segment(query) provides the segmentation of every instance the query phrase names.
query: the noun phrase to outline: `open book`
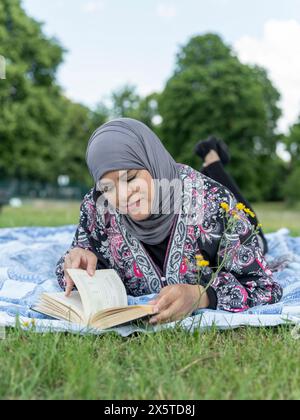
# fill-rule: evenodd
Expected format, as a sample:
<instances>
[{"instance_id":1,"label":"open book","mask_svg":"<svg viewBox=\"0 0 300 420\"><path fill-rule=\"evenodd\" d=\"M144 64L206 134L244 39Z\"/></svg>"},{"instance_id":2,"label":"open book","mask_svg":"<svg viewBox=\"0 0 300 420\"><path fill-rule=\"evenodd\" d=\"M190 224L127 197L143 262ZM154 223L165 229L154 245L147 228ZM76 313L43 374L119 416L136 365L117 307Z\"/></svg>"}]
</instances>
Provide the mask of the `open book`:
<instances>
[{"instance_id":1,"label":"open book","mask_svg":"<svg viewBox=\"0 0 300 420\"><path fill-rule=\"evenodd\" d=\"M66 297L64 293L43 293L37 305L32 308L33 310L57 319L69 321L74 323L101 329L105 329L124 324L153 314L153 306L149 305L129 306L125 287L121 279L115 270L109 269L97 270L93 277L89 276L85 270L77 269L68 269L67 272L74 282L78 291L73 291L70 297Z\"/></svg>"}]
</instances>

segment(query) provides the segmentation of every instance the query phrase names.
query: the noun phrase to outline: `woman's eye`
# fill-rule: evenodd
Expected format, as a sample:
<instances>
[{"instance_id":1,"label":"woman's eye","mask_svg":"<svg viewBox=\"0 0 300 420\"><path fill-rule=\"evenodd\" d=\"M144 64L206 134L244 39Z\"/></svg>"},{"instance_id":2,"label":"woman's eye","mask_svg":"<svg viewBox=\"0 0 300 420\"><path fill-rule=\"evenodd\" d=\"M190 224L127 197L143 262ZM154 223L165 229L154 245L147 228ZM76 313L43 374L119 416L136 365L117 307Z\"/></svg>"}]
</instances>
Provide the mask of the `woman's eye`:
<instances>
[{"instance_id":1,"label":"woman's eye","mask_svg":"<svg viewBox=\"0 0 300 420\"><path fill-rule=\"evenodd\" d=\"M113 189L110 187L107 186L103 187L101 191L99 191L103 194L108 193ZM127 180L128 183L132 181L136 178L136 175L130 179Z\"/></svg>"},{"instance_id":2,"label":"woman's eye","mask_svg":"<svg viewBox=\"0 0 300 420\"><path fill-rule=\"evenodd\" d=\"M102 194L108 193L110 190L110 188L106 186L107 187L104 187L101 191Z\"/></svg>"}]
</instances>

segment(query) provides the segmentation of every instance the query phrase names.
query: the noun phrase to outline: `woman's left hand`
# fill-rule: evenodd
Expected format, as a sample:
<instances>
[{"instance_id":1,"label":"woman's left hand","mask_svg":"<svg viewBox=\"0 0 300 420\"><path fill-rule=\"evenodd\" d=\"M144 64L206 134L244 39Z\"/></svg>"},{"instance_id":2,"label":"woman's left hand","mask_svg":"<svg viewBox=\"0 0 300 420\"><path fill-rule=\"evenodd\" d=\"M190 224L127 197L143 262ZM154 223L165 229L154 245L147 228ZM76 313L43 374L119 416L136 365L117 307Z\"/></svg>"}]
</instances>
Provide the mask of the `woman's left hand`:
<instances>
[{"instance_id":1,"label":"woman's left hand","mask_svg":"<svg viewBox=\"0 0 300 420\"><path fill-rule=\"evenodd\" d=\"M148 303L154 305L153 311L157 314L152 317L149 322L152 324L175 321L183 318L189 315L194 311L201 308L206 308L209 306L209 302L207 294L202 286L194 285L181 284L177 285L174 285L163 288L157 298Z\"/></svg>"}]
</instances>

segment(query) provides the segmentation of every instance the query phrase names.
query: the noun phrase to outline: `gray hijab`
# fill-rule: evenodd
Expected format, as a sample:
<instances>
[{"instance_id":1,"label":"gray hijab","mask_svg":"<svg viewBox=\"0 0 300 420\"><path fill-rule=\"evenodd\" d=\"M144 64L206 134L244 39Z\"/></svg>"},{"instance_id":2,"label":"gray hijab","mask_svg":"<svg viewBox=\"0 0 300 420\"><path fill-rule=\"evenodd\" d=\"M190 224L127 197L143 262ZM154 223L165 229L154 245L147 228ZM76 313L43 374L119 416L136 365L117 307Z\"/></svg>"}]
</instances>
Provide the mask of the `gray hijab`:
<instances>
[{"instance_id":1,"label":"gray hijab","mask_svg":"<svg viewBox=\"0 0 300 420\"><path fill-rule=\"evenodd\" d=\"M175 217L180 211L182 203L182 182L179 175L179 166L165 148L160 140L153 131L140 121L128 118L119 118L106 123L96 130L91 137L87 149L86 158L87 164L96 184L106 173L111 171L135 169L149 171L154 181L155 193L150 217L142 221L135 221L128 215L122 214L122 220L127 229L141 241L152 245L161 243L170 233ZM174 187L165 187L158 182L163 179L173 183Z\"/></svg>"}]
</instances>

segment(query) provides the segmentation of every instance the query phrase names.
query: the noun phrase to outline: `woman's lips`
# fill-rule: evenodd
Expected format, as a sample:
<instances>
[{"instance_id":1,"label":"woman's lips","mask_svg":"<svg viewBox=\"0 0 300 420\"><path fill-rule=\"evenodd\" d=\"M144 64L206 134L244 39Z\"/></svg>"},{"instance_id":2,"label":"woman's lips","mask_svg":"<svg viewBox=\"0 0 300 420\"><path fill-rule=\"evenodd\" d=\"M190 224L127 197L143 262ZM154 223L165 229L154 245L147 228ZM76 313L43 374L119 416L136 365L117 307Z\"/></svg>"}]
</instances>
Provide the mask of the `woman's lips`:
<instances>
[{"instance_id":1,"label":"woman's lips","mask_svg":"<svg viewBox=\"0 0 300 420\"><path fill-rule=\"evenodd\" d=\"M138 201L130 205L128 205L128 209L132 209L140 206L140 201L142 200L138 200Z\"/></svg>"}]
</instances>

